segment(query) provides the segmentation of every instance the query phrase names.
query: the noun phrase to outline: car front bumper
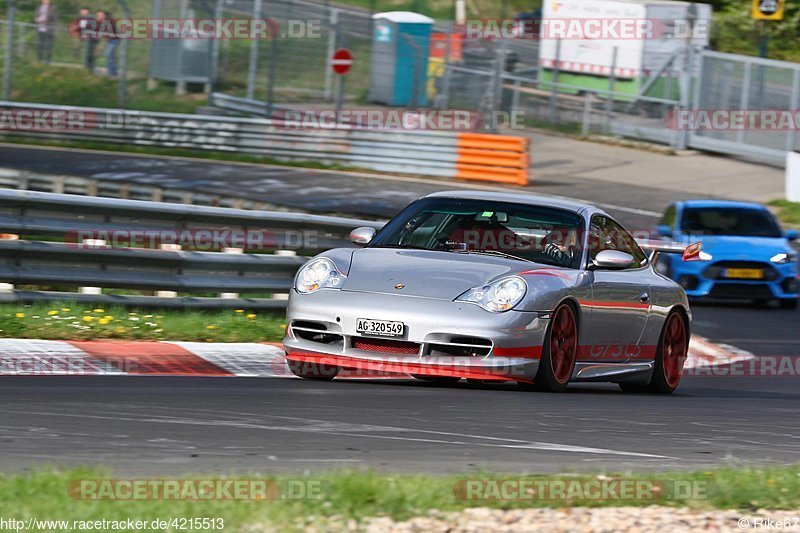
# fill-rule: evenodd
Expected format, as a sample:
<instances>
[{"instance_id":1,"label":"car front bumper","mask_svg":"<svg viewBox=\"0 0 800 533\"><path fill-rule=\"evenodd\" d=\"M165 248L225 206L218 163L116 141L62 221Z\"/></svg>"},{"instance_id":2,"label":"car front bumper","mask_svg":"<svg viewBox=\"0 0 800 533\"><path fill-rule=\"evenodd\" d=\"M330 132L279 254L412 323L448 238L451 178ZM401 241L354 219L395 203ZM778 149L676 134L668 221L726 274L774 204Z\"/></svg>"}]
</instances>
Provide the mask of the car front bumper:
<instances>
[{"instance_id":1,"label":"car front bumper","mask_svg":"<svg viewBox=\"0 0 800 533\"><path fill-rule=\"evenodd\" d=\"M454 376L478 379L512 379L530 382L536 374L549 317L543 313L512 311L493 313L469 303L392 294L370 293L333 290L321 290L311 294L291 293L287 315L287 335L284 341L287 359L306 363L329 365L365 371L440 376ZM360 335L355 329L358 318L398 321L405 325L403 337L380 337ZM458 352L471 349L475 347L475 353L468 355ZM315 336L313 331L322 327L325 332Z\"/></svg>"},{"instance_id":2,"label":"car front bumper","mask_svg":"<svg viewBox=\"0 0 800 533\"><path fill-rule=\"evenodd\" d=\"M683 262L677 261L673 276L676 281L683 286L688 298L701 298L705 297L716 298L745 299L791 299L800 297L800 281L797 277L797 267L793 264L786 264L780 265L763 263L765 269L769 269L772 280L752 280L711 277L706 275L711 265L701 262Z\"/></svg>"}]
</instances>

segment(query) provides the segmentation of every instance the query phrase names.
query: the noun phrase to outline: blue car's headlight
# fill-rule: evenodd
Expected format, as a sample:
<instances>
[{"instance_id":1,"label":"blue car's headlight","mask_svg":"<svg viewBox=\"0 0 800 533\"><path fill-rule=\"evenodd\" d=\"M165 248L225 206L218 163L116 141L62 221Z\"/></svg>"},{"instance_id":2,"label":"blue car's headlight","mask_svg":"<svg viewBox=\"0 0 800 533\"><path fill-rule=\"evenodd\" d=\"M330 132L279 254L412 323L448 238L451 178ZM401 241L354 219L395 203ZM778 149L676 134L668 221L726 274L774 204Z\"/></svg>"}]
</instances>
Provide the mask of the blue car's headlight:
<instances>
[{"instance_id":1,"label":"blue car's headlight","mask_svg":"<svg viewBox=\"0 0 800 533\"><path fill-rule=\"evenodd\" d=\"M797 261L797 254L794 252L787 252L783 253L779 253L771 257L770 260L773 263L780 264L784 264Z\"/></svg>"},{"instance_id":2,"label":"blue car's headlight","mask_svg":"<svg viewBox=\"0 0 800 533\"><path fill-rule=\"evenodd\" d=\"M305 294L313 292L325 288L339 288L346 277L338 271L334 263L330 259L324 258L317 258L311 260L301 267L296 276L295 281L295 289L299 292Z\"/></svg>"},{"instance_id":3,"label":"blue car's headlight","mask_svg":"<svg viewBox=\"0 0 800 533\"><path fill-rule=\"evenodd\" d=\"M491 312L502 312L507 311L515 307L524 297L527 291L527 284L523 278L516 276L512 276L504 278L483 286L470 289L457 298L456 300L474 303Z\"/></svg>"}]
</instances>

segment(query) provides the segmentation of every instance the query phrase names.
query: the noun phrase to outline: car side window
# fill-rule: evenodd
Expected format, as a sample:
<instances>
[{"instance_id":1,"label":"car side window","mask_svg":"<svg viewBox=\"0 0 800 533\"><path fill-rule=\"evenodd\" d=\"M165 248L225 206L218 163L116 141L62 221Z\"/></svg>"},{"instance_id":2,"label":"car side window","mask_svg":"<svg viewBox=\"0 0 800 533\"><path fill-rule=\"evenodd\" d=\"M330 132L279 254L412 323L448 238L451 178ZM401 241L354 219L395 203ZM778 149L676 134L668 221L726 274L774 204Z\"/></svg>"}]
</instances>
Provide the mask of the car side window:
<instances>
[{"instance_id":1,"label":"car side window","mask_svg":"<svg viewBox=\"0 0 800 533\"><path fill-rule=\"evenodd\" d=\"M599 215L597 215L592 218L590 225L589 238L589 257L593 260L600 251L607 250L618 250L629 254L634 258L634 262L631 268L638 268L647 263L647 256L638 245L630 234L620 225L609 218Z\"/></svg>"},{"instance_id":2,"label":"car side window","mask_svg":"<svg viewBox=\"0 0 800 533\"><path fill-rule=\"evenodd\" d=\"M667 209L663 215L659 225L668 226L674 230L676 221L676 206L672 203Z\"/></svg>"}]
</instances>

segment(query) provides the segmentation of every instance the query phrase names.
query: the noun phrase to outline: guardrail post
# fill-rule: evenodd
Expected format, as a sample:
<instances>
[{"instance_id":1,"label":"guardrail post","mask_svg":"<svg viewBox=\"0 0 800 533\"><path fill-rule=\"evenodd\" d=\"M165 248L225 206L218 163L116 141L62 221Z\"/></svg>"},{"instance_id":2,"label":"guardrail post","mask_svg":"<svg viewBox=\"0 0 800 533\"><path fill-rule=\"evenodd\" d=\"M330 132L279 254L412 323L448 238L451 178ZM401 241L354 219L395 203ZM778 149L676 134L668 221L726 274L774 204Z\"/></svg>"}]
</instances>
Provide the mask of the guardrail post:
<instances>
[{"instance_id":1,"label":"guardrail post","mask_svg":"<svg viewBox=\"0 0 800 533\"><path fill-rule=\"evenodd\" d=\"M179 252L182 248L181 245L169 243L159 245L160 250ZM158 297L167 298L177 298L177 292L169 290L158 290L155 295Z\"/></svg>"},{"instance_id":2,"label":"guardrail post","mask_svg":"<svg viewBox=\"0 0 800 533\"><path fill-rule=\"evenodd\" d=\"M293 250L276 250L274 255L283 256L296 256L297 252ZM281 293L273 294L273 299L278 300L288 300L289 296L287 292L286 294Z\"/></svg>"},{"instance_id":3,"label":"guardrail post","mask_svg":"<svg viewBox=\"0 0 800 533\"><path fill-rule=\"evenodd\" d=\"M2 282L0 285L0 293L6 293L13 292L15 287L12 283L8 283ZM0 233L0 240L19 240L19 235L15 234Z\"/></svg>"},{"instance_id":4,"label":"guardrail post","mask_svg":"<svg viewBox=\"0 0 800 533\"><path fill-rule=\"evenodd\" d=\"M84 239L80 242L82 247L100 247L106 245L106 241L102 239ZM102 287L79 287L79 293L82 294L98 295L102 294Z\"/></svg>"},{"instance_id":5,"label":"guardrail post","mask_svg":"<svg viewBox=\"0 0 800 533\"><path fill-rule=\"evenodd\" d=\"M244 252L243 248L223 248L223 253L234 254L243 254ZM225 299L234 299L239 298L239 293L220 293L219 297Z\"/></svg>"}]
</instances>

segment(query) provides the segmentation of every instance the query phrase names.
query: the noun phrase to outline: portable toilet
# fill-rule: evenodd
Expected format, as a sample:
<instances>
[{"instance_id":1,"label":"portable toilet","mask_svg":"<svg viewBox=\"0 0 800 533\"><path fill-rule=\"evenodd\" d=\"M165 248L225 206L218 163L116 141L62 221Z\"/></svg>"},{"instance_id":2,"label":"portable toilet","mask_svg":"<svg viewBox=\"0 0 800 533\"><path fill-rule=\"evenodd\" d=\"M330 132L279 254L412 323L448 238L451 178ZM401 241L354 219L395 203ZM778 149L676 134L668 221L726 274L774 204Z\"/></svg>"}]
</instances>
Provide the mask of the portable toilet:
<instances>
[{"instance_id":1,"label":"portable toilet","mask_svg":"<svg viewBox=\"0 0 800 533\"><path fill-rule=\"evenodd\" d=\"M395 106L423 106L427 104L426 86L428 71L428 60L433 19L418 13L402 11L373 14L374 23L369 101Z\"/></svg>"}]
</instances>

